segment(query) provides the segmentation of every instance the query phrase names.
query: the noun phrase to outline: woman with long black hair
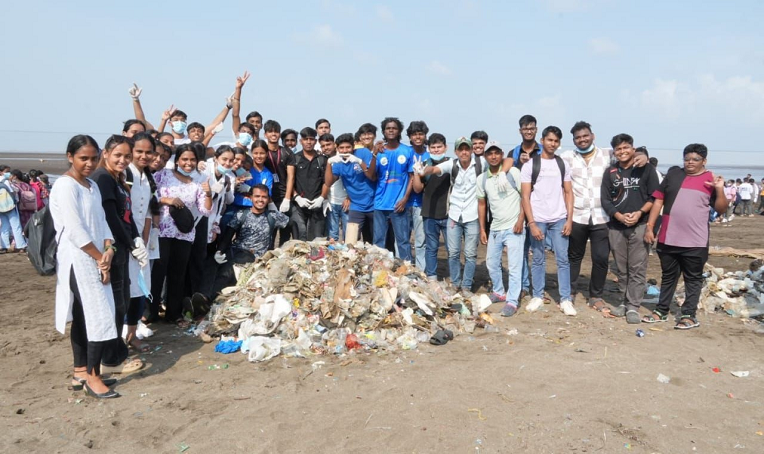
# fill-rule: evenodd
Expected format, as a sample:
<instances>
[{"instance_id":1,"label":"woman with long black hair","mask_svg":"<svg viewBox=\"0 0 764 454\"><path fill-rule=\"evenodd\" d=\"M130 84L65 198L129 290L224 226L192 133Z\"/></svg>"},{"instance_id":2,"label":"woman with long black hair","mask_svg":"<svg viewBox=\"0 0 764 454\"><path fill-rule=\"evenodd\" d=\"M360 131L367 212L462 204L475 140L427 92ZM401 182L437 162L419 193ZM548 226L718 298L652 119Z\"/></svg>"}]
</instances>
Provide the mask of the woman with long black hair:
<instances>
[{"instance_id":1,"label":"woman with long black hair","mask_svg":"<svg viewBox=\"0 0 764 454\"><path fill-rule=\"evenodd\" d=\"M111 264L115 252L112 235L105 217L98 185L89 177L96 167L98 156L98 145L92 137L78 134L69 141L66 153L71 168L56 181L51 191L49 207L57 234L56 329L64 335L67 322L71 321L71 342L74 360L72 388L76 390L84 388L88 393L99 398L118 398L120 394L108 388L116 380L101 378L101 362L105 350L118 336L115 323L114 299L110 281Z\"/></svg>"}]
</instances>

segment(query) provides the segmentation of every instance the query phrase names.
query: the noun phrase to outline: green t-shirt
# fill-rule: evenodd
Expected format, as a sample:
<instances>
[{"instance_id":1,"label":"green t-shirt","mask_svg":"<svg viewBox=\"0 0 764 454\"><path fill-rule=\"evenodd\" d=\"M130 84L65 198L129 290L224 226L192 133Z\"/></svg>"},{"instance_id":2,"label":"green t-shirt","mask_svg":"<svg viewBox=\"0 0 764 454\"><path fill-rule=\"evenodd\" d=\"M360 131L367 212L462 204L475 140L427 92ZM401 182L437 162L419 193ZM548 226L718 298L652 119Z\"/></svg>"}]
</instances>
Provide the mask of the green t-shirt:
<instances>
[{"instance_id":1,"label":"green t-shirt","mask_svg":"<svg viewBox=\"0 0 764 454\"><path fill-rule=\"evenodd\" d=\"M513 228L521 211L521 195L520 191L521 187L520 181L521 177L519 169L512 167L508 173L507 177L510 181L509 189L501 193L497 187L497 178L498 174L491 174L490 169L488 169L479 176L477 183L477 199L486 199L490 208L492 217L491 231L499 231ZM514 179L514 187L512 184Z\"/></svg>"}]
</instances>

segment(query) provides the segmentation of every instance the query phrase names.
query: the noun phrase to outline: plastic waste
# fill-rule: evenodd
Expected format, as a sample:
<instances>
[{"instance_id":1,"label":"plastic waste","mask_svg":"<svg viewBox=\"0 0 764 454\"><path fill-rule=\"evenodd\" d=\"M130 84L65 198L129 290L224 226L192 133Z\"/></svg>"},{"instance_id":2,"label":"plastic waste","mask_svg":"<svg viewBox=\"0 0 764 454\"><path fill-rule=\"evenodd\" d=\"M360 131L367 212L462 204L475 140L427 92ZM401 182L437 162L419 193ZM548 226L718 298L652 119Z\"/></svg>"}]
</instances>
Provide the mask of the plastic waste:
<instances>
[{"instance_id":1,"label":"plastic waste","mask_svg":"<svg viewBox=\"0 0 764 454\"><path fill-rule=\"evenodd\" d=\"M661 383L667 384L670 383L670 377L667 376L663 374L659 374L657 377L657 381Z\"/></svg>"},{"instance_id":2,"label":"plastic waste","mask_svg":"<svg viewBox=\"0 0 764 454\"><path fill-rule=\"evenodd\" d=\"M744 378L749 376L750 372L748 371L732 371L731 374L736 377L740 378Z\"/></svg>"},{"instance_id":3,"label":"plastic waste","mask_svg":"<svg viewBox=\"0 0 764 454\"><path fill-rule=\"evenodd\" d=\"M254 336L249 339L248 346L249 349L248 360L254 362L266 361L280 354L281 350L281 338L272 338L261 336Z\"/></svg>"}]
</instances>

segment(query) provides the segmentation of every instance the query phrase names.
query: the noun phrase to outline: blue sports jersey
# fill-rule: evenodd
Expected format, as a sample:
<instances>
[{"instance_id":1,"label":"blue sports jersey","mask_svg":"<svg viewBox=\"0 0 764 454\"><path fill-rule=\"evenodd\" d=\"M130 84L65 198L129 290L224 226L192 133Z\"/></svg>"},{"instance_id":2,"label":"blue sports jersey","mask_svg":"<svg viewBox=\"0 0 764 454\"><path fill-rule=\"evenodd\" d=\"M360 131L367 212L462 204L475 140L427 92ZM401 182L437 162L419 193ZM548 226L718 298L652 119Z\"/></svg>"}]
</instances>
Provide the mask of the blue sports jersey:
<instances>
[{"instance_id":1,"label":"blue sports jersey","mask_svg":"<svg viewBox=\"0 0 764 454\"><path fill-rule=\"evenodd\" d=\"M377 174L377 186L374 201L374 210L394 210L395 204L404 197L409 181L409 173L413 173L413 159L414 151L410 146L403 144L399 144L397 148L393 150L384 149L383 152L378 153L376 170Z\"/></svg>"},{"instance_id":2,"label":"blue sports jersey","mask_svg":"<svg viewBox=\"0 0 764 454\"><path fill-rule=\"evenodd\" d=\"M251 178L243 183L252 186L259 184L263 184L268 187L269 195L270 197L273 184L273 175L267 168L263 168L262 172L258 171L255 167L252 167L249 172L252 178ZM234 201L232 205L247 207L253 206L251 201L243 194L236 192L234 197Z\"/></svg>"},{"instance_id":3,"label":"blue sports jersey","mask_svg":"<svg viewBox=\"0 0 764 454\"><path fill-rule=\"evenodd\" d=\"M332 171L333 175L340 177L343 185L350 201L349 210L363 212L371 212L374 208L375 183L367 178L362 169L360 164L339 162L332 165ZM371 152L366 148L359 148L354 151L355 156L361 159L368 167L371 163L373 156Z\"/></svg>"},{"instance_id":4,"label":"blue sports jersey","mask_svg":"<svg viewBox=\"0 0 764 454\"><path fill-rule=\"evenodd\" d=\"M409 200L407 204L408 207L422 207L423 193L417 193L412 190ZM425 151L421 154L419 154L414 151L413 157L418 160L420 159L424 163L428 162L430 158L430 154L425 147Z\"/></svg>"}]
</instances>

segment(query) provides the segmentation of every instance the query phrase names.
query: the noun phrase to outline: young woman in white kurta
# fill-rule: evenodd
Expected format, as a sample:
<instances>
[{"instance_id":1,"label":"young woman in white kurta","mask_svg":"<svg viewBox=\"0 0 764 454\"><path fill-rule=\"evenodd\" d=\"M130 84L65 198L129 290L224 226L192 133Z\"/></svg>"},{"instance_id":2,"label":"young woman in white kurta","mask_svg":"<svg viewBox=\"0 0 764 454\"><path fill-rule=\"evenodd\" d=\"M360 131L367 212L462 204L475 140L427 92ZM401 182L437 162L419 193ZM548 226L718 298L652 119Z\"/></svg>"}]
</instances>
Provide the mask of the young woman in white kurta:
<instances>
[{"instance_id":1,"label":"young woman in white kurta","mask_svg":"<svg viewBox=\"0 0 764 454\"><path fill-rule=\"evenodd\" d=\"M109 272L114 251L112 245L113 238L105 218L98 186L88 177L96 167L98 156L98 145L91 136L78 135L71 139L67 148L67 157L71 165L70 169L56 181L51 191L49 207L57 234L58 249L57 256L56 327L63 335L67 322L72 322L71 333L74 362L73 387L85 387L88 392L99 397L119 397L118 393L111 391L100 377L101 357L108 342L117 339L113 294L109 281Z\"/></svg>"}]
</instances>

